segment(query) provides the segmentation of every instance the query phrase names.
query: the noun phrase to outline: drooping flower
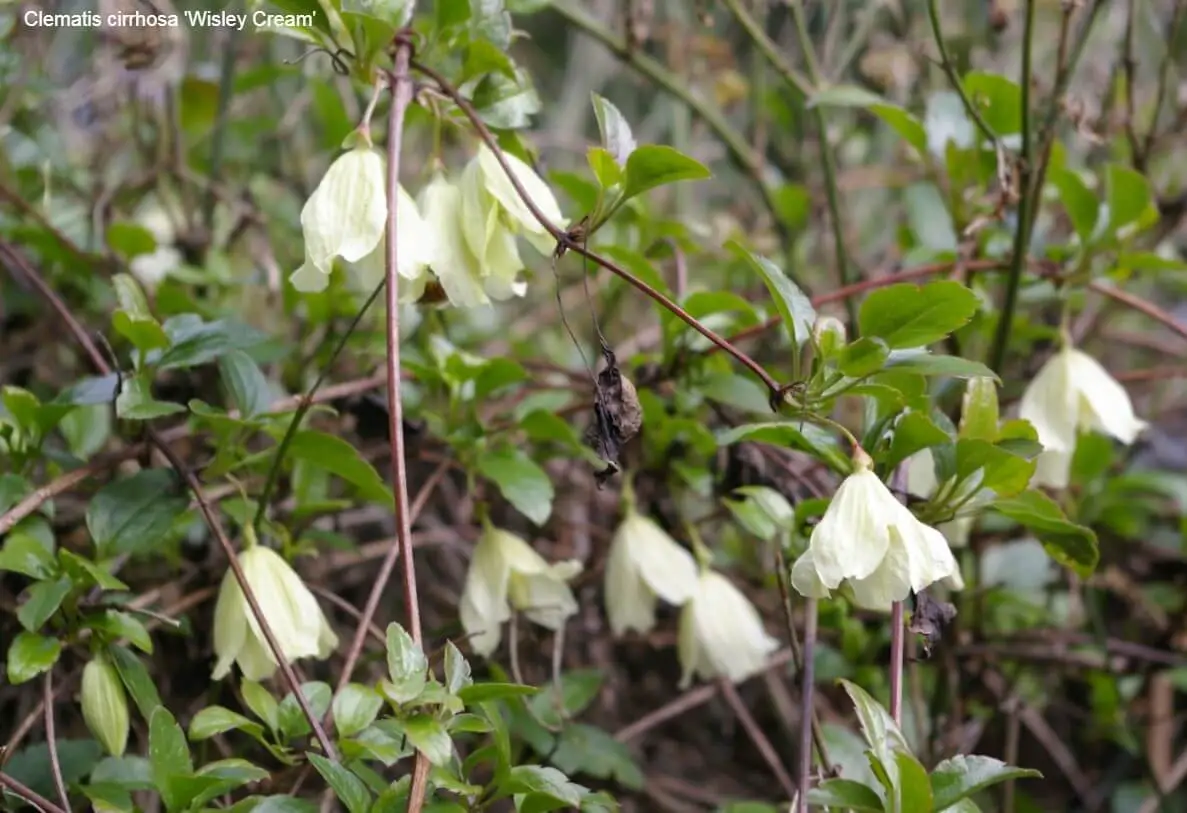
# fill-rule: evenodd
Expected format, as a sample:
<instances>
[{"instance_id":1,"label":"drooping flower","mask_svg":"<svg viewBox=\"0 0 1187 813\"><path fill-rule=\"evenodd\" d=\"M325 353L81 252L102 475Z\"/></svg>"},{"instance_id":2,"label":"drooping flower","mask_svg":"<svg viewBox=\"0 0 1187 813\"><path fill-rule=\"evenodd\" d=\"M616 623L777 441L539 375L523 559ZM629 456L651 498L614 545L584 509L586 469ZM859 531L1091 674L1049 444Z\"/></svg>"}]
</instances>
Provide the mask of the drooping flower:
<instances>
[{"instance_id":1,"label":"drooping flower","mask_svg":"<svg viewBox=\"0 0 1187 813\"><path fill-rule=\"evenodd\" d=\"M239 554L239 562L247 582L287 662L308 657L324 659L336 648L338 640L312 593L288 563L274 551L256 543ZM215 610L214 631L214 648L217 660L212 676L216 681L227 675L233 663L237 663L246 680L260 681L270 677L279 666L232 570L228 570L221 584Z\"/></svg>"},{"instance_id":2,"label":"drooping flower","mask_svg":"<svg viewBox=\"0 0 1187 813\"><path fill-rule=\"evenodd\" d=\"M939 531L921 522L894 496L873 471L871 458L859 450L855 458L855 470L839 487L823 517L813 530L807 551L796 561L792 571L792 584L802 595L813 598L826 598L844 582L848 583L858 606L874 610L888 610L893 602L905 600L913 589L917 592L944 578L951 578L959 584L959 569L946 540Z\"/></svg>"},{"instance_id":3,"label":"drooping flower","mask_svg":"<svg viewBox=\"0 0 1187 813\"><path fill-rule=\"evenodd\" d=\"M612 541L605 569L605 604L612 632L619 636L630 628L645 633L654 626L657 597L677 606L683 605L697 589L699 579L696 564L692 556L652 520L644 516L632 507L628 507L625 518L617 530Z\"/></svg>"},{"instance_id":4,"label":"drooping flower","mask_svg":"<svg viewBox=\"0 0 1187 813\"><path fill-rule=\"evenodd\" d=\"M383 243L388 213L385 187L386 183L383 160L379 153L367 147L360 146L347 151L333 162L302 210L301 221L305 246L305 263L289 277L294 287L301 292L317 292L326 289L335 258L360 264L373 287L380 281L373 272L376 267L382 268ZM422 276L432 235L426 229L414 202L403 188L397 186L398 272L407 279L414 280Z\"/></svg>"},{"instance_id":5,"label":"drooping flower","mask_svg":"<svg viewBox=\"0 0 1187 813\"><path fill-rule=\"evenodd\" d=\"M686 688L696 674L708 681L721 676L737 683L754 675L765 666L771 653L778 649L778 641L765 631L761 618L751 602L725 577L709 568L700 574L695 592L682 609L678 636L678 655L683 671L680 687Z\"/></svg>"},{"instance_id":6,"label":"drooping flower","mask_svg":"<svg viewBox=\"0 0 1187 813\"><path fill-rule=\"evenodd\" d=\"M501 639L501 625L510 619L512 609L523 612L530 621L555 631L579 609L568 582L583 570L580 562L572 560L549 564L525 541L516 535L487 523L473 553L459 607L460 620L476 653L485 656L494 652Z\"/></svg>"},{"instance_id":7,"label":"drooping flower","mask_svg":"<svg viewBox=\"0 0 1187 813\"><path fill-rule=\"evenodd\" d=\"M144 207L138 219L138 223L152 234L157 246L153 252L136 256L129 262L129 270L147 288L153 289L167 276L181 266L183 257L180 252L173 244L176 237L176 229L168 211L160 205L149 205Z\"/></svg>"},{"instance_id":8,"label":"drooping flower","mask_svg":"<svg viewBox=\"0 0 1187 813\"><path fill-rule=\"evenodd\" d=\"M555 246L555 240L548 231L536 218L519 194L496 156L486 145L482 144L475 159L482 178L482 186L493 201L484 201L484 205L498 210L501 222L515 234L523 234L530 244L544 255L550 254ZM547 183L529 166L511 153L504 152L503 156L515 177L537 209L555 226L564 228L563 214Z\"/></svg>"},{"instance_id":9,"label":"drooping flower","mask_svg":"<svg viewBox=\"0 0 1187 813\"><path fill-rule=\"evenodd\" d=\"M449 300L455 307L470 308L489 304L490 299L485 289L484 278L489 271L469 247L463 233L462 190L438 172L422 191L419 200L427 228L435 234L434 252L429 259L429 266L444 290ZM517 266L511 273L513 277L520 272Z\"/></svg>"},{"instance_id":10,"label":"drooping flower","mask_svg":"<svg viewBox=\"0 0 1187 813\"><path fill-rule=\"evenodd\" d=\"M1020 417L1032 423L1044 448L1038 459L1032 482L1054 488L1067 487L1078 431L1100 431L1128 445L1146 428L1147 423L1137 417L1126 390L1091 356L1066 343L1046 363L1024 391L1020 406Z\"/></svg>"},{"instance_id":11,"label":"drooping flower","mask_svg":"<svg viewBox=\"0 0 1187 813\"><path fill-rule=\"evenodd\" d=\"M82 678L80 702L83 716L88 728L111 756L121 757L125 752L129 731L129 715L126 695L123 684L114 667L104 655L97 655L84 666Z\"/></svg>"}]
</instances>

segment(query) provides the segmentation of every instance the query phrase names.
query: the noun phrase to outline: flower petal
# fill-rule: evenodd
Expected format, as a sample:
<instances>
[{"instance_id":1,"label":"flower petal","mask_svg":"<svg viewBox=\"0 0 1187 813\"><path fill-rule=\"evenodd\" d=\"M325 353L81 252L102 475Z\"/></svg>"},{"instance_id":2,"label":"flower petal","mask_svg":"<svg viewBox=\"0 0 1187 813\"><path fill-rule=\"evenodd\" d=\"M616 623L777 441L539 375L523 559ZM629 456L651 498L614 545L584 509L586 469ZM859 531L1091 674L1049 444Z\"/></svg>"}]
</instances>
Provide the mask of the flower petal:
<instances>
[{"instance_id":1,"label":"flower petal","mask_svg":"<svg viewBox=\"0 0 1187 813\"><path fill-rule=\"evenodd\" d=\"M695 633L704 655L716 674L737 682L752 676L764 667L770 654L778 647L778 642L766 633L759 615L747 598L723 576L713 571L708 571L701 576L701 594L692 602Z\"/></svg>"},{"instance_id":2,"label":"flower petal","mask_svg":"<svg viewBox=\"0 0 1187 813\"><path fill-rule=\"evenodd\" d=\"M249 612L241 590L232 571L228 569L221 583L215 608L213 632L213 647L218 660L212 674L212 680L219 680L227 675L243 647L248 634L248 626L244 614Z\"/></svg>"},{"instance_id":3,"label":"flower petal","mask_svg":"<svg viewBox=\"0 0 1187 813\"><path fill-rule=\"evenodd\" d=\"M339 256L350 262L356 262L369 254L383 235L387 214L383 161L378 153L369 149L354 149L348 151L333 162L302 210L301 221L306 244L306 251L316 265L325 266L332 257Z\"/></svg>"},{"instance_id":4,"label":"flower petal","mask_svg":"<svg viewBox=\"0 0 1187 813\"><path fill-rule=\"evenodd\" d=\"M1068 450L1051 449L1042 452L1036 459L1036 467L1031 479L1031 484L1057 489L1062 489L1067 487L1070 481L1070 470L1074 450Z\"/></svg>"},{"instance_id":5,"label":"flower petal","mask_svg":"<svg viewBox=\"0 0 1187 813\"><path fill-rule=\"evenodd\" d=\"M905 600L909 596L911 588L911 555L901 536L896 529L891 529L890 542L886 554L878 568L866 578L849 580L855 604L868 610L889 611L892 602Z\"/></svg>"},{"instance_id":6,"label":"flower petal","mask_svg":"<svg viewBox=\"0 0 1187 813\"><path fill-rule=\"evenodd\" d=\"M821 580L817 572L811 549L809 549L795 561L791 571L791 583L793 588L803 596L807 598L821 599L830 597L830 590Z\"/></svg>"},{"instance_id":7,"label":"flower petal","mask_svg":"<svg viewBox=\"0 0 1187 813\"><path fill-rule=\"evenodd\" d=\"M500 625L510 617L507 595L510 569L501 552L494 528L484 531L473 551L459 607L459 616L464 629L470 637L470 641L474 651L481 655L488 655L496 649L501 637Z\"/></svg>"},{"instance_id":8,"label":"flower petal","mask_svg":"<svg viewBox=\"0 0 1187 813\"><path fill-rule=\"evenodd\" d=\"M290 275L290 282L297 291L304 293L318 293L323 291L328 287L329 281L328 272L321 270L312 263L307 255L304 264Z\"/></svg>"},{"instance_id":9,"label":"flower petal","mask_svg":"<svg viewBox=\"0 0 1187 813\"><path fill-rule=\"evenodd\" d=\"M518 193L493 152L484 144L480 146L477 159L482 171L485 188L526 235L547 236L549 232L535 217ZM528 165L512 154L504 152L504 156L514 175L537 209L553 224L560 228L564 228L564 220L558 203L547 183ZM551 253L551 246L547 246L542 253ZM555 246L555 241L549 237L550 244Z\"/></svg>"},{"instance_id":10,"label":"flower petal","mask_svg":"<svg viewBox=\"0 0 1187 813\"><path fill-rule=\"evenodd\" d=\"M894 521L899 503L872 470L861 468L842 482L824 515L811 534L809 545L820 581L829 589L834 589L846 578L860 579L868 576L878 568L889 544L889 527Z\"/></svg>"},{"instance_id":11,"label":"flower petal","mask_svg":"<svg viewBox=\"0 0 1187 813\"><path fill-rule=\"evenodd\" d=\"M1124 387L1112 377L1096 359L1076 349L1069 349L1070 378L1078 394L1078 423L1081 428L1097 430L1109 435L1126 444L1132 444L1148 424L1135 416L1132 403Z\"/></svg>"},{"instance_id":12,"label":"flower petal","mask_svg":"<svg viewBox=\"0 0 1187 813\"><path fill-rule=\"evenodd\" d=\"M552 571L536 574L513 573L510 580L509 595L512 606L523 613L532 622L553 630L559 629L567 619L577 612L578 606L569 586L562 578L568 571L562 570L560 574Z\"/></svg>"},{"instance_id":13,"label":"flower petal","mask_svg":"<svg viewBox=\"0 0 1187 813\"><path fill-rule=\"evenodd\" d=\"M605 606L612 633L618 637L631 628L644 634L654 627L656 596L640 576L631 557L628 543L623 536L621 527L611 544L605 567L604 582Z\"/></svg>"},{"instance_id":14,"label":"flower petal","mask_svg":"<svg viewBox=\"0 0 1187 813\"><path fill-rule=\"evenodd\" d=\"M258 682L270 678L275 672L278 666L265 642L253 637L249 636L237 659L239 667L245 679Z\"/></svg>"},{"instance_id":15,"label":"flower petal","mask_svg":"<svg viewBox=\"0 0 1187 813\"><path fill-rule=\"evenodd\" d=\"M1035 427L1039 442L1047 449L1069 450L1074 449L1076 436L1077 397L1071 383L1068 350L1061 350L1050 358L1024 391L1019 408L1019 417L1028 421Z\"/></svg>"},{"instance_id":16,"label":"flower petal","mask_svg":"<svg viewBox=\"0 0 1187 813\"><path fill-rule=\"evenodd\" d=\"M698 588L699 576L696 563L691 554L682 547L657 524L649 518L633 511L628 514L616 535L622 537L635 570L654 594L671 604L681 605L691 597Z\"/></svg>"},{"instance_id":17,"label":"flower petal","mask_svg":"<svg viewBox=\"0 0 1187 813\"><path fill-rule=\"evenodd\" d=\"M437 234L433 246L434 252L429 263L452 304L457 307L469 308L489 304L489 299L483 288L482 271L475 256L467 244L463 229L462 191L438 173L420 194L427 228Z\"/></svg>"},{"instance_id":18,"label":"flower petal","mask_svg":"<svg viewBox=\"0 0 1187 813\"><path fill-rule=\"evenodd\" d=\"M913 496L925 499L930 498L936 491L938 484L935 472L935 464L934 457L930 449L926 448L908 457L906 464L907 468L906 473L907 491Z\"/></svg>"}]
</instances>

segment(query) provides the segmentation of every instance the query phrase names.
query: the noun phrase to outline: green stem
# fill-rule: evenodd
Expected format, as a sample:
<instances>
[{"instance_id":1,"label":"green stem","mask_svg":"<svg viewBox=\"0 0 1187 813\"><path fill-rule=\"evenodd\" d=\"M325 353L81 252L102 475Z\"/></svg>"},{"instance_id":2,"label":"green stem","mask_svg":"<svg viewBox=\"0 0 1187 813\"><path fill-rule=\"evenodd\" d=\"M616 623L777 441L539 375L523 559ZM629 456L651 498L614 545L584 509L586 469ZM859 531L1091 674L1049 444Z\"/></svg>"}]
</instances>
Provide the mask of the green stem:
<instances>
[{"instance_id":1,"label":"green stem","mask_svg":"<svg viewBox=\"0 0 1187 813\"><path fill-rule=\"evenodd\" d=\"M990 356L990 366L996 372L1000 372L1007 350L1022 276L1025 269L1032 223L1031 207L1037 204L1037 195L1030 194L1031 188L1032 160L1030 96L1033 33L1036 1L1026 0L1026 9L1022 51L1022 65L1020 81L1021 107L1021 162L1018 187L1021 191L1017 213L1017 220L1012 258L1007 280L1005 296Z\"/></svg>"},{"instance_id":2,"label":"green stem","mask_svg":"<svg viewBox=\"0 0 1187 813\"><path fill-rule=\"evenodd\" d=\"M263 490L258 501L257 508L251 527L258 532L264 518L270 498L276 486L286 453L303 419L313 404L313 398L325 380L330 370L345 347L346 343L384 287L382 282L371 294L340 338L311 389L303 397L296 410L277 449Z\"/></svg>"}]
</instances>

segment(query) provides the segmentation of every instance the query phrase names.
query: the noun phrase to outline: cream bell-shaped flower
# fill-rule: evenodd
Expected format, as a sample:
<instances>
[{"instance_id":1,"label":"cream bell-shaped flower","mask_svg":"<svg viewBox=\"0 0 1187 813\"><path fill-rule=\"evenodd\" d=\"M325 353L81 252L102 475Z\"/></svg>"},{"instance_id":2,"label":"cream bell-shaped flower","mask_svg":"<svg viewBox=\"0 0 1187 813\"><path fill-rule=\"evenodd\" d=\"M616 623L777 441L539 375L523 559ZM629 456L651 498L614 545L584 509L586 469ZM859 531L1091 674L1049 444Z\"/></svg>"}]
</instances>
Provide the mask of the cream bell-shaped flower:
<instances>
[{"instance_id":1,"label":"cream bell-shaped flower","mask_svg":"<svg viewBox=\"0 0 1187 813\"><path fill-rule=\"evenodd\" d=\"M505 223L514 233L522 233L531 245L543 254L550 255L554 249L556 241L548 231L536 218L518 193L496 156L486 145L481 144L476 160L481 173L484 187L500 209ZM547 183L528 165L512 154L504 152L504 156L515 177L533 203L549 222L561 228L565 226L564 219L557 201Z\"/></svg>"},{"instance_id":2,"label":"cream bell-shaped flower","mask_svg":"<svg viewBox=\"0 0 1187 813\"><path fill-rule=\"evenodd\" d=\"M682 609L678 637L678 655L683 671L680 687L685 689L696 675L708 680L723 676L736 683L754 675L765 666L769 657L778 647L778 641L767 633L758 612L747 598L725 576L707 568L700 574L695 592Z\"/></svg>"},{"instance_id":3,"label":"cream bell-shaped flower","mask_svg":"<svg viewBox=\"0 0 1187 813\"><path fill-rule=\"evenodd\" d=\"M294 287L301 292L317 292L326 289L335 257L354 264L368 259L382 242L387 220L386 183L383 160L376 150L360 146L345 152L333 162L302 209L301 222L305 246L305 263L289 277ZM403 190L399 189L397 199L398 222L402 213L408 225L400 228L400 235L423 235L423 225L415 213L415 205ZM403 275L408 275L413 267L399 269Z\"/></svg>"},{"instance_id":4,"label":"cream bell-shaped flower","mask_svg":"<svg viewBox=\"0 0 1187 813\"><path fill-rule=\"evenodd\" d=\"M512 609L523 612L532 622L555 631L579 609L568 582L583 570L581 563L573 560L549 564L526 541L511 533L487 523L472 555L459 607L460 620L475 652L486 657L496 649L501 639L501 625L510 619Z\"/></svg>"},{"instance_id":5,"label":"cream bell-shaped flower","mask_svg":"<svg viewBox=\"0 0 1187 813\"><path fill-rule=\"evenodd\" d=\"M802 595L812 598L825 598L844 581L848 583L858 606L874 610L888 610L893 602L905 600L913 589L917 593L938 580L949 578L960 588L958 566L944 537L939 531L921 522L894 496L873 471L871 459L860 449L855 458L855 471L842 482L824 515L812 532L808 550L796 562L792 570L792 584Z\"/></svg>"},{"instance_id":6,"label":"cream bell-shaped flower","mask_svg":"<svg viewBox=\"0 0 1187 813\"><path fill-rule=\"evenodd\" d=\"M416 203L402 187L397 186L397 272L402 279L399 289L401 302L414 302L422 295L428 278L428 265L436 252L437 233L422 216ZM386 243L386 223L378 241L370 253L361 260L351 265L358 286L370 294L385 277Z\"/></svg>"},{"instance_id":7,"label":"cream bell-shaped flower","mask_svg":"<svg viewBox=\"0 0 1187 813\"><path fill-rule=\"evenodd\" d=\"M325 659L336 648L338 640L313 595L290 565L274 551L256 543L239 554L240 566L284 657L288 662L307 657ZM217 662L212 676L216 681L227 675L233 663L237 663L246 680L259 681L271 677L278 665L263 633L232 571L228 570L221 584L215 610L214 631L214 646Z\"/></svg>"},{"instance_id":8,"label":"cream bell-shaped flower","mask_svg":"<svg viewBox=\"0 0 1187 813\"><path fill-rule=\"evenodd\" d=\"M465 240L463 226L462 190L438 172L422 191L419 200L427 229L435 234L434 251L429 260L429 266L444 290L451 304L456 307L471 308L489 304L490 300L484 288L484 268ZM517 275L520 269L516 268L511 274Z\"/></svg>"},{"instance_id":9,"label":"cream bell-shaped flower","mask_svg":"<svg viewBox=\"0 0 1187 813\"><path fill-rule=\"evenodd\" d=\"M1136 416L1127 392L1094 358L1066 343L1046 363L1025 390L1021 401L1019 415L1033 425L1044 449L1037 460L1033 483L1057 488L1067 487L1078 431L1100 431L1128 445L1146 428L1147 423Z\"/></svg>"},{"instance_id":10,"label":"cream bell-shaped flower","mask_svg":"<svg viewBox=\"0 0 1187 813\"><path fill-rule=\"evenodd\" d=\"M508 225L498 202L485 187L485 180L478 159L474 158L464 169L459 184L461 195L461 226L465 244L480 268L484 292L490 299L503 300L526 293L526 283L518 278L525 266L519 254L516 234Z\"/></svg>"},{"instance_id":11,"label":"cream bell-shaped flower","mask_svg":"<svg viewBox=\"0 0 1187 813\"><path fill-rule=\"evenodd\" d=\"M651 519L640 514L633 508L628 508L624 519L613 537L605 569L605 600L607 613L612 632L619 636L631 628L645 634L654 626L657 597L676 606L683 605L697 590L699 579L696 563L692 556Z\"/></svg>"}]
</instances>

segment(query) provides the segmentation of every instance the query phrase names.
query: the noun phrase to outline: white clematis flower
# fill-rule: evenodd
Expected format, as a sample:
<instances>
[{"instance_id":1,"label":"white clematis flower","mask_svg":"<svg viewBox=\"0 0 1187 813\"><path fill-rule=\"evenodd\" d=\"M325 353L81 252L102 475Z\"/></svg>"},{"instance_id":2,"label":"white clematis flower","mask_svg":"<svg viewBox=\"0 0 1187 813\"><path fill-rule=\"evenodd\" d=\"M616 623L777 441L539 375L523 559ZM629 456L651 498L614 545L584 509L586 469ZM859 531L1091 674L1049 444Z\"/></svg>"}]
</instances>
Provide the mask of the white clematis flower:
<instances>
[{"instance_id":1,"label":"white clematis flower","mask_svg":"<svg viewBox=\"0 0 1187 813\"><path fill-rule=\"evenodd\" d=\"M301 221L305 246L305 263L289 277L294 287L301 292L318 292L326 289L335 258L358 264L363 282L373 288L379 283L383 266L384 242L388 212L384 163L380 154L372 149L361 147L347 151L333 162L302 210ZM422 275L431 249L432 235L426 228L412 199L403 188L397 186L398 274L410 280L418 280Z\"/></svg>"},{"instance_id":2,"label":"white clematis flower","mask_svg":"<svg viewBox=\"0 0 1187 813\"><path fill-rule=\"evenodd\" d=\"M532 622L553 630L559 629L567 618L576 613L578 607L568 582L583 570L580 562L570 560L549 565L524 539L487 523L473 553L459 607L460 620L476 653L487 657L496 649L501 639L501 624L509 620L513 609L523 612Z\"/></svg>"},{"instance_id":3,"label":"white clematis flower","mask_svg":"<svg viewBox=\"0 0 1187 813\"><path fill-rule=\"evenodd\" d=\"M500 211L502 221L513 233L522 233L531 245L543 254L548 255L554 250L556 241L544 226L538 221L520 196L495 155L486 145L482 143L475 161L482 176L482 185ZM560 228L564 228L564 220L559 206L547 183L528 165L512 154L504 152L504 156L515 177L535 206L550 222Z\"/></svg>"},{"instance_id":4,"label":"white clematis flower","mask_svg":"<svg viewBox=\"0 0 1187 813\"><path fill-rule=\"evenodd\" d=\"M803 596L823 599L844 582L848 582L857 605L872 610L888 610L892 602L905 600L913 589L917 593L938 580L950 578L961 588L958 566L944 537L939 531L921 522L894 496L873 471L871 458L859 451L855 458L855 470L839 487L823 517L813 530L807 552L797 560L792 570L792 584Z\"/></svg>"},{"instance_id":5,"label":"white clematis flower","mask_svg":"<svg viewBox=\"0 0 1187 813\"><path fill-rule=\"evenodd\" d=\"M628 507L625 518L617 530L612 541L605 569L605 604L612 632L619 636L629 629L645 633L654 627L657 596L676 606L683 605L697 589L699 578L694 558L652 520L640 514L632 507Z\"/></svg>"},{"instance_id":6,"label":"white clematis flower","mask_svg":"<svg viewBox=\"0 0 1187 813\"><path fill-rule=\"evenodd\" d=\"M338 640L313 595L288 563L274 551L256 543L239 554L239 562L247 582L286 660L290 662L305 657L324 659L336 648ZM265 637L232 571L228 570L221 584L215 610L213 638L217 662L212 676L216 681L227 675L233 663L237 663L246 680L260 681L270 677L278 666Z\"/></svg>"},{"instance_id":7,"label":"white clematis flower","mask_svg":"<svg viewBox=\"0 0 1187 813\"><path fill-rule=\"evenodd\" d=\"M1131 444L1148 424L1137 417L1126 390L1092 357L1066 343L1047 362L1024 391L1019 416L1032 424L1044 449L1037 460L1033 483L1061 489L1067 486L1078 432L1096 430L1111 436L1125 444Z\"/></svg>"},{"instance_id":8,"label":"white clematis flower","mask_svg":"<svg viewBox=\"0 0 1187 813\"><path fill-rule=\"evenodd\" d=\"M754 675L765 666L771 653L778 649L778 641L766 632L758 612L746 597L727 578L712 570L706 570L699 575L697 589L682 609L678 637L678 655L683 671L680 687L686 688L695 674L709 681L720 676L736 683Z\"/></svg>"}]
</instances>

